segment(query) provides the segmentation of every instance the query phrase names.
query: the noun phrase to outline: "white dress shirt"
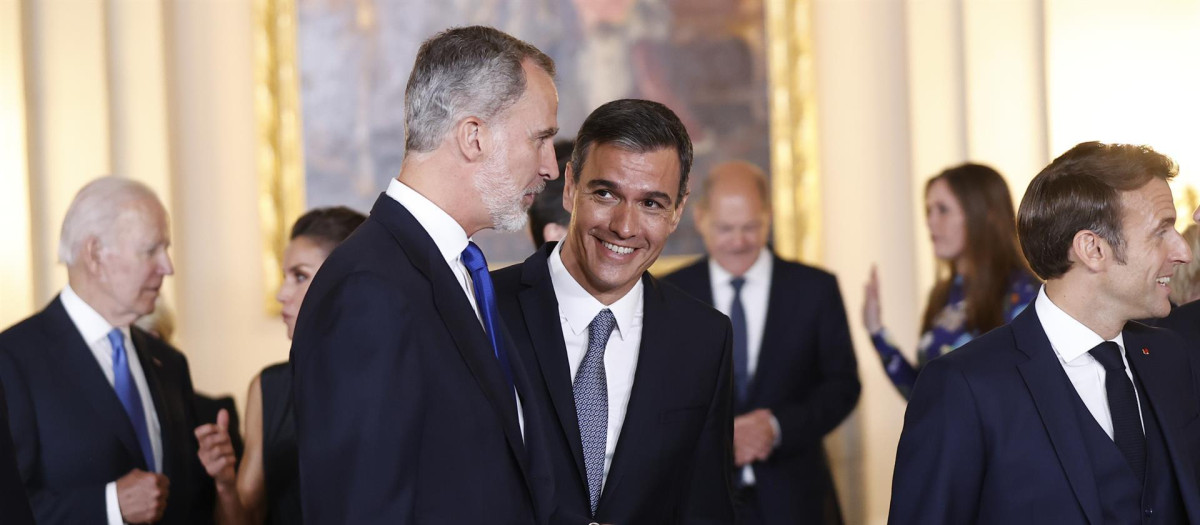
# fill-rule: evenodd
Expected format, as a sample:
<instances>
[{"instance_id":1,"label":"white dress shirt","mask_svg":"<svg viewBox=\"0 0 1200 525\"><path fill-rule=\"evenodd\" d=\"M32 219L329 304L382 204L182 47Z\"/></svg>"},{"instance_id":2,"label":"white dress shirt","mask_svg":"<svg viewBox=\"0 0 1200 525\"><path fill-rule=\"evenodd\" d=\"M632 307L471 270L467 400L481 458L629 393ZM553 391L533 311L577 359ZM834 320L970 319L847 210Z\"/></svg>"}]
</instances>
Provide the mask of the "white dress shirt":
<instances>
[{"instance_id":1,"label":"white dress shirt","mask_svg":"<svg viewBox=\"0 0 1200 525\"><path fill-rule=\"evenodd\" d=\"M1109 437L1113 438L1114 430L1105 387L1106 369L1088 351L1106 340L1062 310L1047 297L1043 284L1035 301L1035 310L1050 343L1076 391L1092 415ZM1125 365L1125 372L1132 383L1132 374L1126 355L1122 332L1112 340L1120 347L1122 360ZM1138 407L1140 417L1141 411L1139 398ZM1139 395L1135 388L1135 397Z\"/></svg>"},{"instance_id":2,"label":"white dress shirt","mask_svg":"<svg viewBox=\"0 0 1200 525\"><path fill-rule=\"evenodd\" d=\"M109 384L114 386L113 348L107 337L114 327L80 297L67 285L60 294L60 299L68 316L89 347ZM123 335L128 364L142 404L155 465L153 470L161 474L163 453L160 423L136 349L131 340L129 326L119 327ZM106 503L106 514L109 525L120 525L124 522L121 517L116 488L116 480L106 483L105 493Z\"/></svg>"},{"instance_id":3,"label":"white dress shirt","mask_svg":"<svg viewBox=\"0 0 1200 525\"><path fill-rule=\"evenodd\" d=\"M747 380L752 381L757 368L766 322L773 266L773 259L769 250L764 247L753 264L742 276L745 280L741 290L741 301L746 319L747 339ZM709 261L710 280L714 307L727 316L730 316L734 294L732 279L736 277L722 267L710 256ZM747 465L742 471L743 485L754 485L756 481L751 467ZM778 446L781 440L781 427L773 414L770 421L775 433L774 446Z\"/></svg>"},{"instance_id":4,"label":"white dress shirt","mask_svg":"<svg viewBox=\"0 0 1200 525\"><path fill-rule=\"evenodd\" d=\"M474 296L473 282L470 273L461 259L461 254L467 247L470 240L461 225L451 216L427 198L393 177L386 191L387 195L405 207L432 238L450 270L454 274L485 332L486 328L482 318L482 314ZM524 430L523 409L519 394L513 392L517 397L516 405L519 425L523 436Z\"/></svg>"},{"instance_id":5,"label":"white dress shirt","mask_svg":"<svg viewBox=\"0 0 1200 525\"><path fill-rule=\"evenodd\" d=\"M606 480L621 431L634 381L642 334L644 305L643 301L644 285L640 279L627 294L609 306L605 306L584 289L565 268L561 256L562 243L558 243L548 259L549 271L558 304L560 319L572 382L588 349L589 325L602 309L608 308L615 316L616 326L605 347L604 362L608 396L608 419L603 478Z\"/></svg>"}]
</instances>

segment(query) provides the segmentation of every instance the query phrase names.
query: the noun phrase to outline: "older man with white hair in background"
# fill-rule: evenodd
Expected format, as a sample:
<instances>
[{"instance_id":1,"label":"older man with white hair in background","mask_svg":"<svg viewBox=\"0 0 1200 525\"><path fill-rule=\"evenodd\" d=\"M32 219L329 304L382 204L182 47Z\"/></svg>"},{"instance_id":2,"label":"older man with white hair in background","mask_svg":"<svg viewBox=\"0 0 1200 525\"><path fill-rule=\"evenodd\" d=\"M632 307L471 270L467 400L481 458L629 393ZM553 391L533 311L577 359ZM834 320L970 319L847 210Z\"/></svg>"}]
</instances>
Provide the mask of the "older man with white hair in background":
<instances>
[{"instance_id":1,"label":"older man with white hair in background","mask_svg":"<svg viewBox=\"0 0 1200 525\"><path fill-rule=\"evenodd\" d=\"M153 191L137 181L107 176L85 185L70 204L62 228L59 257L68 269L68 284L44 310L0 333L0 381L4 385L18 468L38 523L213 523L214 489L224 496L234 494L232 486L217 487L197 457L193 392L187 362L180 352L131 324L139 317L152 311L164 277L172 274L167 213ZM232 447L221 447L205 461L214 469L232 468Z\"/></svg>"}]
</instances>

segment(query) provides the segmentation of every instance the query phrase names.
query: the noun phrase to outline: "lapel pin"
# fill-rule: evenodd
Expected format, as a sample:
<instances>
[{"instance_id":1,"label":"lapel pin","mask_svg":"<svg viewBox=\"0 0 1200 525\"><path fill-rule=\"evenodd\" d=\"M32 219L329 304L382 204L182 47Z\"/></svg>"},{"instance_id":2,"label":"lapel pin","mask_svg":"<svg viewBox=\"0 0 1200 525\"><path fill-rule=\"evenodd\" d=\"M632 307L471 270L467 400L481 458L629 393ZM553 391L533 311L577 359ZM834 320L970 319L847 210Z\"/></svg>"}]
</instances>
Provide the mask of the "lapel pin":
<instances>
[{"instance_id":1,"label":"lapel pin","mask_svg":"<svg viewBox=\"0 0 1200 525\"><path fill-rule=\"evenodd\" d=\"M1144 347L1142 349L1142 353L1145 355L1149 355L1150 353L1149 349Z\"/></svg>"},{"instance_id":2,"label":"lapel pin","mask_svg":"<svg viewBox=\"0 0 1200 525\"><path fill-rule=\"evenodd\" d=\"M156 366L161 368L163 365L161 361L157 358L152 358L152 361Z\"/></svg>"}]
</instances>

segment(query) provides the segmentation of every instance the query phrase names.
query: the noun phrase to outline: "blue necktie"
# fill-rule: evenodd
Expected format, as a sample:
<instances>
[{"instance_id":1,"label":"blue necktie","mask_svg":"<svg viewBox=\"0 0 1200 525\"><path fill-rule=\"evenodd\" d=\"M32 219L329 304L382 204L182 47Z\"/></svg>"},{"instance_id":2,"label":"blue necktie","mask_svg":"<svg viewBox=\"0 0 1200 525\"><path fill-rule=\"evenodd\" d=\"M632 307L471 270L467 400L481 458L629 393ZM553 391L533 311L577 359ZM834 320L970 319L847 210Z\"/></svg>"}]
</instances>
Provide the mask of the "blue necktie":
<instances>
[{"instance_id":1,"label":"blue necktie","mask_svg":"<svg viewBox=\"0 0 1200 525\"><path fill-rule=\"evenodd\" d=\"M595 516L602 487L608 424L608 397L604 355L607 343L616 324L615 317L609 309L602 309L589 325L588 348L576 373L573 388L589 491L591 514Z\"/></svg>"},{"instance_id":2,"label":"blue necktie","mask_svg":"<svg viewBox=\"0 0 1200 525\"><path fill-rule=\"evenodd\" d=\"M729 316L731 321L733 334L733 362L734 374L735 406L740 409L746 401L748 386L748 341L746 317L742 303L740 293L745 281L745 277L737 277L732 279L730 283L733 287L734 293Z\"/></svg>"},{"instance_id":3,"label":"blue necktie","mask_svg":"<svg viewBox=\"0 0 1200 525\"><path fill-rule=\"evenodd\" d=\"M477 245L471 241L461 254L461 259L471 275L475 296L487 333L493 348L494 354L500 365L511 391L514 387L513 376L511 366L499 332L501 318L499 314L493 285L488 271L486 259Z\"/></svg>"},{"instance_id":4,"label":"blue necktie","mask_svg":"<svg viewBox=\"0 0 1200 525\"><path fill-rule=\"evenodd\" d=\"M1146 444L1133 383L1129 380L1118 344L1110 341L1104 341L1088 352L1106 369L1105 387L1114 430L1113 434L1114 442L1140 480L1144 479L1146 460Z\"/></svg>"},{"instance_id":5,"label":"blue necktie","mask_svg":"<svg viewBox=\"0 0 1200 525\"><path fill-rule=\"evenodd\" d=\"M147 471L155 471L155 464L144 411L140 395L130 370L123 334L120 329L115 328L106 335L113 349L114 389L129 418L134 430L145 460Z\"/></svg>"}]
</instances>

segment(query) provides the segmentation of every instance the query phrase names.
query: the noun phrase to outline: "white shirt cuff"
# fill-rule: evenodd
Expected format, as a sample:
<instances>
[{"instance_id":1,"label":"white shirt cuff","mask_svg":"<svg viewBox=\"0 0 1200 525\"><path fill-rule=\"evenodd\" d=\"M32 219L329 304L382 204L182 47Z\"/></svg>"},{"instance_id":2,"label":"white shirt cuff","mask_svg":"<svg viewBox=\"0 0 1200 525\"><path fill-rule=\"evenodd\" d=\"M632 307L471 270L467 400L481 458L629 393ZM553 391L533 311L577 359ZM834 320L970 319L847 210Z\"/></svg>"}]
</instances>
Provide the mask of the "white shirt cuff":
<instances>
[{"instance_id":1,"label":"white shirt cuff","mask_svg":"<svg viewBox=\"0 0 1200 525\"><path fill-rule=\"evenodd\" d=\"M772 445L772 449L777 448L781 443L782 435L781 431L781 427L776 417L771 413L769 421L773 429L775 437Z\"/></svg>"},{"instance_id":2,"label":"white shirt cuff","mask_svg":"<svg viewBox=\"0 0 1200 525\"><path fill-rule=\"evenodd\" d=\"M108 525L124 525L119 506L116 483L115 481L106 484L105 492L107 521Z\"/></svg>"}]
</instances>

